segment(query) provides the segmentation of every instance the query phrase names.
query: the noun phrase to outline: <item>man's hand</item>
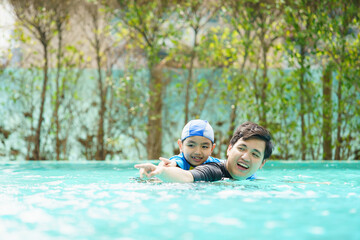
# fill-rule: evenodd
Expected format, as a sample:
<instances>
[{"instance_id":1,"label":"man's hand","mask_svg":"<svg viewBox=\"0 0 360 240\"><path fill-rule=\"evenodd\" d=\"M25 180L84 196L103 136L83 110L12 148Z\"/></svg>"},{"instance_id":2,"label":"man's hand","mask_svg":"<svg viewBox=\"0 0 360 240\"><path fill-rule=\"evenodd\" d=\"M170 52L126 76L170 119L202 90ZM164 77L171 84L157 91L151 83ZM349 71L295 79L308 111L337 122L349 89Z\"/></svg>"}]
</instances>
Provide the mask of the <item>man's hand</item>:
<instances>
[{"instance_id":1,"label":"man's hand","mask_svg":"<svg viewBox=\"0 0 360 240\"><path fill-rule=\"evenodd\" d=\"M162 168L161 166L157 166L153 164L149 163L145 163L143 164L136 164L134 167L139 169L140 177L141 179L146 178L150 178L161 173L162 172Z\"/></svg>"},{"instance_id":2,"label":"man's hand","mask_svg":"<svg viewBox=\"0 0 360 240\"><path fill-rule=\"evenodd\" d=\"M171 167L177 167L177 166L176 162L162 157L159 158L161 161L158 166Z\"/></svg>"}]
</instances>

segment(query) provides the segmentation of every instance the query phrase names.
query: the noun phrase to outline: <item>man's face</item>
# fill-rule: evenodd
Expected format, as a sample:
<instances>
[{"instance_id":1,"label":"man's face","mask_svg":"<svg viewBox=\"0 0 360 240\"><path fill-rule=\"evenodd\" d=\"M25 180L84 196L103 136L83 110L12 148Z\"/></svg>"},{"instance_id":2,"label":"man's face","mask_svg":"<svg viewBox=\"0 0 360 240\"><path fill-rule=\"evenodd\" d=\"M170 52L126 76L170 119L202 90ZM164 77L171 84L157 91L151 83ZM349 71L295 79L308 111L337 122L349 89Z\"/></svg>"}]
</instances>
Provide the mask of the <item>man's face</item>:
<instances>
[{"instance_id":1,"label":"man's face","mask_svg":"<svg viewBox=\"0 0 360 240\"><path fill-rule=\"evenodd\" d=\"M227 152L228 159L227 157L226 167L232 177L239 180L246 179L252 175L266 163L263 161L265 148L265 141L258 139L254 138L254 139L243 140L241 137L233 146L229 145Z\"/></svg>"},{"instance_id":2,"label":"man's face","mask_svg":"<svg viewBox=\"0 0 360 240\"><path fill-rule=\"evenodd\" d=\"M185 139L183 143L181 140L178 140L178 144L185 157L185 158L192 166L196 166L200 165L206 161L211 154L215 146L209 139L201 136L193 136Z\"/></svg>"}]
</instances>

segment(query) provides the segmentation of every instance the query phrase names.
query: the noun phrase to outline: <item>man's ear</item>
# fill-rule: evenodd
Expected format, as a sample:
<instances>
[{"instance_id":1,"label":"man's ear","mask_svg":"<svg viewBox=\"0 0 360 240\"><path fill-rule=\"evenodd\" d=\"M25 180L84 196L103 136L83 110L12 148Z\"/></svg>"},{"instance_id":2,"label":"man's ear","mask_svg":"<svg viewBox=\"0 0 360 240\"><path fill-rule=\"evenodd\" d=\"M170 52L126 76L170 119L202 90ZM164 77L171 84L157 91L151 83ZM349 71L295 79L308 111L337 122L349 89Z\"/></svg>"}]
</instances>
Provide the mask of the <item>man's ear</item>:
<instances>
[{"instance_id":1,"label":"man's ear","mask_svg":"<svg viewBox=\"0 0 360 240\"><path fill-rule=\"evenodd\" d=\"M267 160L265 158L262 162L262 163L259 168L260 169L264 166Z\"/></svg>"},{"instance_id":2,"label":"man's ear","mask_svg":"<svg viewBox=\"0 0 360 240\"><path fill-rule=\"evenodd\" d=\"M227 157L228 155L230 150L231 150L233 146L231 145L229 145L227 149Z\"/></svg>"},{"instance_id":3,"label":"man's ear","mask_svg":"<svg viewBox=\"0 0 360 240\"><path fill-rule=\"evenodd\" d=\"M179 138L177 142L180 150L180 152L182 152L182 142Z\"/></svg>"}]
</instances>

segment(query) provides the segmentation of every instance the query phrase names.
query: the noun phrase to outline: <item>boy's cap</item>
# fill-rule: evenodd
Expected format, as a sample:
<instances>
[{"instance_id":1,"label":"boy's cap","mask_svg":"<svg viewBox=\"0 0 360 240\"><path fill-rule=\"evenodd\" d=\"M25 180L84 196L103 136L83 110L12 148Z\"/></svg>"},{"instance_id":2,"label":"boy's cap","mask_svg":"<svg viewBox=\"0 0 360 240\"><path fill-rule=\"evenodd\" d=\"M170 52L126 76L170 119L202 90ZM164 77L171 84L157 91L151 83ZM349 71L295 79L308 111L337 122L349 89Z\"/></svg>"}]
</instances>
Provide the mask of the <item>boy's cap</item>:
<instances>
[{"instance_id":1,"label":"boy's cap","mask_svg":"<svg viewBox=\"0 0 360 240\"><path fill-rule=\"evenodd\" d=\"M195 119L197 120L192 120L187 123L184 127L182 131L181 137L181 141L182 141L189 137L194 136L202 136L208 138L213 144L214 142L214 133L213 129L209 123L209 122L205 120Z\"/></svg>"}]
</instances>

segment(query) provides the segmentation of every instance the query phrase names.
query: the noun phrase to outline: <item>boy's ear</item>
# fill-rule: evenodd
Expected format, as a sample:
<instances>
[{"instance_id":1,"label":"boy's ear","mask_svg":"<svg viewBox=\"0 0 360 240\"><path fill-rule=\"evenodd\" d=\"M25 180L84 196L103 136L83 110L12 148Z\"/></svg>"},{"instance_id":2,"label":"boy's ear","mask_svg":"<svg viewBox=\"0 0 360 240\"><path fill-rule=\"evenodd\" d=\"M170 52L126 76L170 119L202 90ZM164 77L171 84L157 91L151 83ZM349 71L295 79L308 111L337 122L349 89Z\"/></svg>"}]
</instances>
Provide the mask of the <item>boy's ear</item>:
<instances>
[{"instance_id":1,"label":"boy's ear","mask_svg":"<svg viewBox=\"0 0 360 240\"><path fill-rule=\"evenodd\" d=\"M177 142L180 150L180 152L182 152L182 142L179 138Z\"/></svg>"},{"instance_id":2,"label":"boy's ear","mask_svg":"<svg viewBox=\"0 0 360 240\"><path fill-rule=\"evenodd\" d=\"M212 153L216 145L215 143L211 144L213 145L211 149L211 151Z\"/></svg>"}]
</instances>

